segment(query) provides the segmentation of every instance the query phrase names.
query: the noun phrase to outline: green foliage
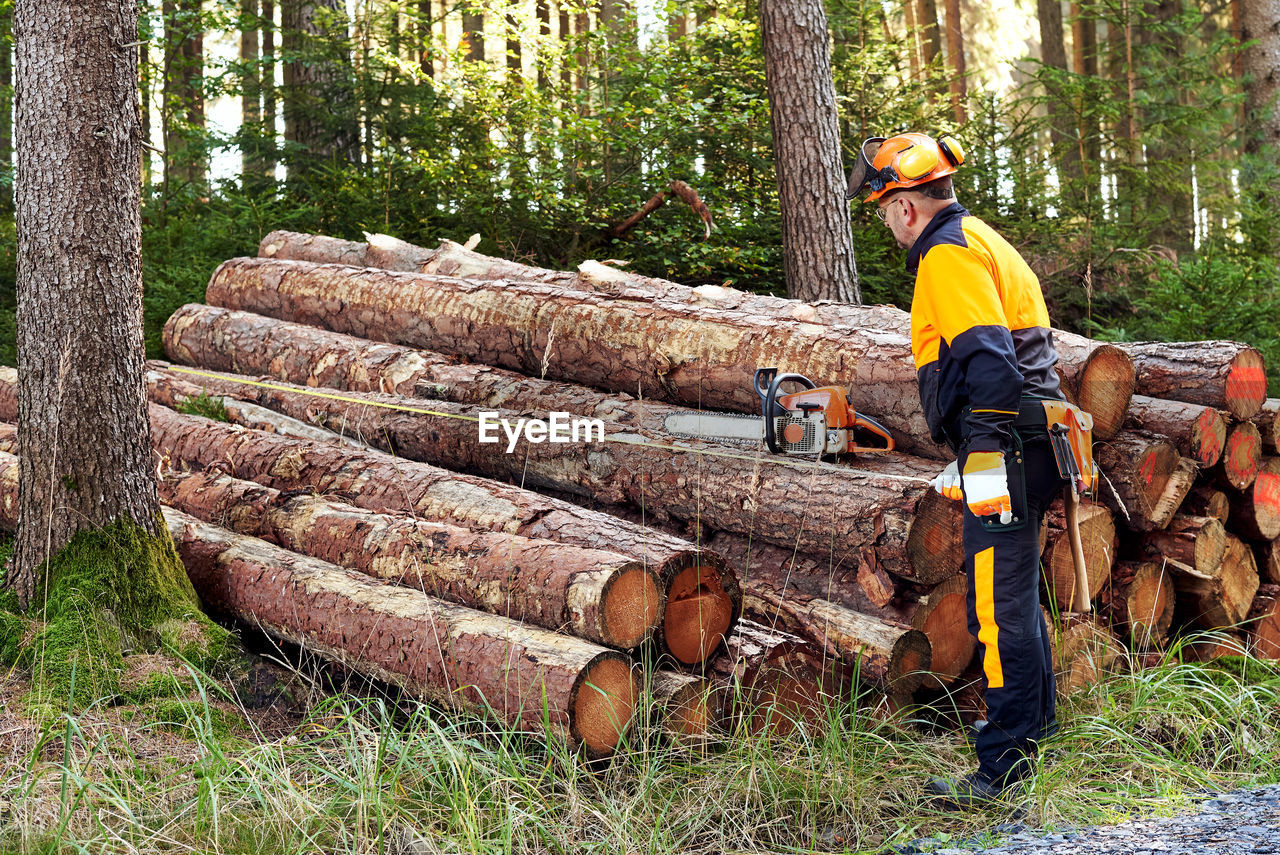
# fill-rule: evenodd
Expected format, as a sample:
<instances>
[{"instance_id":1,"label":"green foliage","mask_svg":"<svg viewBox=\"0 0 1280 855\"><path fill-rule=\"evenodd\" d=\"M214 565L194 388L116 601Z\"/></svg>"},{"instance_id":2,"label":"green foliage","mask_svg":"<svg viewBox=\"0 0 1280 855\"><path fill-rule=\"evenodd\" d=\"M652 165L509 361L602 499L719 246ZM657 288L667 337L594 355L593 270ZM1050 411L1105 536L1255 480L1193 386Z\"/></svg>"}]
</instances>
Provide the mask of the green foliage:
<instances>
[{"instance_id":1,"label":"green foliage","mask_svg":"<svg viewBox=\"0 0 1280 855\"><path fill-rule=\"evenodd\" d=\"M224 398L220 396L212 397L202 392L198 395L185 398L176 408L178 412L202 417L217 421L228 422L229 420L225 405Z\"/></svg>"}]
</instances>

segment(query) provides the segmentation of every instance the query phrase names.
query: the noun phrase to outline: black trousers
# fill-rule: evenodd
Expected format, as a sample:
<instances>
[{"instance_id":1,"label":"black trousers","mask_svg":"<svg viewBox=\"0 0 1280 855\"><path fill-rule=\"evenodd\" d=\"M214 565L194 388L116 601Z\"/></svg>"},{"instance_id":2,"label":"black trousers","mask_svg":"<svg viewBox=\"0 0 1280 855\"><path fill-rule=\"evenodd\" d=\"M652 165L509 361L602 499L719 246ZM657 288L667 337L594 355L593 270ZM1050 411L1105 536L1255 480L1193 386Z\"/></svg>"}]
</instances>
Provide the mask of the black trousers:
<instances>
[{"instance_id":1,"label":"black trousers","mask_svg":"<svg viewBox=\"0 0 1280 855\"><path fill-rule=\"evenodd\" d=\"M1013 783L1029 773L1037 741L1055 730L1055 690L1051 654L1039 598L1040 564L1039 532L1045 509L1061 491L1062 486L1047 435L1024 437L1023 452L1027 523L1017 530L987 530L965 507L963 532L969 588L968 602L968 629L977 638L986 685L987 726L976 737L979 773L996 783ZM1017 505L1017 488L1011 483L1017 516L1023 512ZM968 447L961 447L960 466L962 471Z\"/></svg>"}]
</instances>

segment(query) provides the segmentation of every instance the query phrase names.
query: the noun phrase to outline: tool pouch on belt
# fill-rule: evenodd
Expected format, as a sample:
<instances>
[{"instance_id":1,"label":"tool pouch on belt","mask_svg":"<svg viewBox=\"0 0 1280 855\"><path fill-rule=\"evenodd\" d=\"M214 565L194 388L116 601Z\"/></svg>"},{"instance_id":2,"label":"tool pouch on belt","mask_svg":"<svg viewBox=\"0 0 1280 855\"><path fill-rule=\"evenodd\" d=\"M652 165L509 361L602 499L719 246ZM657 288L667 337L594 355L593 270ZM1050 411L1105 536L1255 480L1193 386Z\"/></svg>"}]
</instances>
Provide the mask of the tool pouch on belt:
<instances>
[{"instance_id":1,"label":"tool pouch on belt","mask_svg":"<svg viewBox=\"0 0 1280 855\"><path fill-rule=\"evenodd\" d=\"M1060 476L1081 495L1092 491L1096 483L1097 469L1092 456L1092 416L1066 400L1041 400L1045 418L1045 426L1048 432Z\"/></svg>"}]
</instances>

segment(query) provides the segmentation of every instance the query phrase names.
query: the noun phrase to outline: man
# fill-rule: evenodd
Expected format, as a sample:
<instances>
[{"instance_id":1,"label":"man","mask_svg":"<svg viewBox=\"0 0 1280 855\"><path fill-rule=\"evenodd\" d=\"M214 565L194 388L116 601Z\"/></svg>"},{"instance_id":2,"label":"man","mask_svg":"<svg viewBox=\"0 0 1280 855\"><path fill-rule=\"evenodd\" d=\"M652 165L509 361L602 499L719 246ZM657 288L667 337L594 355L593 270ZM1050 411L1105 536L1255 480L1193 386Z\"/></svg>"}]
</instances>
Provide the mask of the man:
<instances>
[{"instance_id":1,"label":"man","mask_svg":"<svg viewBox=\"0 0 1280 855\"><path fill-rule=\"evenodd\" d=\"M963 535L970 592L968 598L968 628L978 639L986 685L987 722L976 734L978 770L960 779L930 781L927 792L958 807L995 800L1029 773L1037 741L1056 728L1050 648L1039 604L1039 533L1042 514L1062 488L1040 399L1061 399L1048 316L1037 277L1008 242L956 202L951 177L964 158L957 141L910 132L889 138L868 140L850 177L850 198L869 186L879 216L907 252L907 270L916 274L911 314L911 337L922 405L934 441L947 443L959 456L934 483L940 493L965 501Z\"/></svg>"}]
</instances>

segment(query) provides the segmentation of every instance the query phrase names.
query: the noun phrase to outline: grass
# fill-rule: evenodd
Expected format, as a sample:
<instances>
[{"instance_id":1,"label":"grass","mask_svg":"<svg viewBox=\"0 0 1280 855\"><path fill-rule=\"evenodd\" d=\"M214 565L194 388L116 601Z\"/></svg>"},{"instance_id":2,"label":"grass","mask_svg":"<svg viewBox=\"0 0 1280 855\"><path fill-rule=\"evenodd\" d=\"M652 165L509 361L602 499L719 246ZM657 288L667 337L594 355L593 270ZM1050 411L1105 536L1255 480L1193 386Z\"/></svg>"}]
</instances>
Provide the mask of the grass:
<instances>
[{"instance_id":1,"label":"grass","mask_svg":"<svg viewBox=\"0 0 1280 855\"><path fill-rule=\"evenodd\" d=\"M340 696L325 699L283 735L260 732L251 713L210 709L217 685L193 676L196 691L186 699L143 708L130 722L134 738L87 722L95 711L49 717L31 748L0 781L0 851L108 853L210 851L229 853L585 852L618 853L800 851L831 848L870 851L920 836L969 837L1009 818L1000 812L947 814L920 803L919 787L931 775L965 770L973 761L959 734L924 731L909 713L888 721L839 710L824 734L767 739L731 734L707 751L689 751L641 733L607 769L590 770L565 750L473 717L448 716L428 706ZM1052 827L1118 820L1135 812L1171 812L1190 804L1196 792L1275 782L1280 743L1280 671L1255 660L1230 659L1208 664L1172 664L1114 677L1063 704L1061 734L1046 744L1026 799L1031 823ZM162 757L140 754L137 741L178 732L183 747Z\"/></svg>"}]
</instances>

